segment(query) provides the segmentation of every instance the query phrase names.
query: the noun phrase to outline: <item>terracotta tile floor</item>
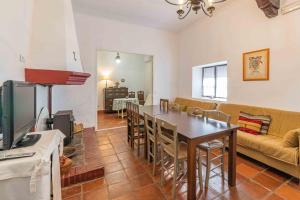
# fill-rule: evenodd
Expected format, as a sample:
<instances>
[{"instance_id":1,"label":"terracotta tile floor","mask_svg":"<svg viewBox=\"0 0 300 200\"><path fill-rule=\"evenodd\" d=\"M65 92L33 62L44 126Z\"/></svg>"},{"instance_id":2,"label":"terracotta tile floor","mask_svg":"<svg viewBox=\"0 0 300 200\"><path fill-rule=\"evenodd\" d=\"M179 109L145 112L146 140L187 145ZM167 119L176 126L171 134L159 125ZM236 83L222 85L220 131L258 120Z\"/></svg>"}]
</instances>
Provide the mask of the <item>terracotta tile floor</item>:
<instances>
[{"instance_id":1,"label":"terracotta tile floor","mask_svg":"<svg viewBox=\"0 0 300 200\"><path fill-rule=\"evenodd\" d=\"M105 165L105 177L93 181L63 189L63 200L132 200L149 200L170 199L172 186L171 183L172 178L169 178L164 186L160 188L159 179L159 175L153 177L151 173L151 166L142 157L138 157L136 150L132 151L127 144L126 137L126 128L117 128L115 129L103 130L96 133L101 154L99 158ZM210 179L209 187L206 192L200 192L198 188L198 199L210 199L227 200L231 199L250 200L284 200L300 200L300 185L291 177L246 157L238 155L237 160L237 186L233 188L227 186L227 181L222 181L220 175ZM187 187L186 183L182 183L177 189L177 200L186 199L187 192ZM218 169L213 172L218 174ZM227 179L227 173L224 178ZM227 162L227 155L225 161Z\"/></svg>"},{"instance_id":2,"label":"terracotta tile floor","mask_svg":"<svg viewBox=\"0 0 300 200\"><path fill-rule=\"evenodd\" d=\"M127 126L127 122L126 118L122 119L119 117L117 117L117 113L109 114L105 114L101 111L98 111L98 120L97 124L98 126L98 130L103 129L118 127Z\"/></svg>"}]
</instances>

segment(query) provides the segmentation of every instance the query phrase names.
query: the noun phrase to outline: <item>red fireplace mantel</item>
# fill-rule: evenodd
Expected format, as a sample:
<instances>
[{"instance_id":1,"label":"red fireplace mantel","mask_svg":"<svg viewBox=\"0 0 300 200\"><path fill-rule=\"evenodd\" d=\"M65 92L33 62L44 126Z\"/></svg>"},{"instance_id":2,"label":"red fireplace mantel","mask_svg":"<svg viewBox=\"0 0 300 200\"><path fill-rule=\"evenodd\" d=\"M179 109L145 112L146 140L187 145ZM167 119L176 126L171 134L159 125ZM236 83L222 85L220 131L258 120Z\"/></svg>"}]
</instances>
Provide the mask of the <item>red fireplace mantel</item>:
<instances>
[{"instance_id":1,"label":"red fireplace mantel","mask_svg":"<svg viewBox=\"0 0 300 200\"><path fill-rule=\"evenodd\" d=\"M70 71L52 70L37 69L25 68L25 80L28 82L37 84L48 85L83 85L87 79L91 76L89 73L77 72Z\"/></svg>"}]
</instances>

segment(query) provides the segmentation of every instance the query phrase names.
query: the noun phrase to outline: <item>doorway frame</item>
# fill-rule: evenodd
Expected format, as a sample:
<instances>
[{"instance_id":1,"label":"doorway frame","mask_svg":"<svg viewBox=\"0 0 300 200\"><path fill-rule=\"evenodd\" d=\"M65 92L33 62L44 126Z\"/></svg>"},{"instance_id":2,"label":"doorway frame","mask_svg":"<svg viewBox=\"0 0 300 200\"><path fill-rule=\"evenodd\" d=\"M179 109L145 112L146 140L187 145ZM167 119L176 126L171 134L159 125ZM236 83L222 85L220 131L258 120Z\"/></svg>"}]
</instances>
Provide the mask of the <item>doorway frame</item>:
<instances>
[{"instance_id":1,"label":"doorway frame","mask_svg":"<svg viewBox=\"0 0 300 200\"><path fill-rule=\"evenodd\" d=\"M154 89L155 91L154 84L154 75L156 70L155 69L155 57L154 55L139 53L128 51L107 49L105 48L102 49L96 48L95 57L95 62L94 73L96 78L95 79L95 83L96 94L98 94L94 96L96 96L96 126L95 130L98 131L103 130L105 129L99 129L98 126L98 102L99 98L98 85L99 79L98 81L99 76L98 71L98 52L100 51L117 52L129 54L132 54L146 56L151 56L152 58L152 104L154 101ZM117 126L116 128L118 128Z\"/></svg>"}]
</instances>

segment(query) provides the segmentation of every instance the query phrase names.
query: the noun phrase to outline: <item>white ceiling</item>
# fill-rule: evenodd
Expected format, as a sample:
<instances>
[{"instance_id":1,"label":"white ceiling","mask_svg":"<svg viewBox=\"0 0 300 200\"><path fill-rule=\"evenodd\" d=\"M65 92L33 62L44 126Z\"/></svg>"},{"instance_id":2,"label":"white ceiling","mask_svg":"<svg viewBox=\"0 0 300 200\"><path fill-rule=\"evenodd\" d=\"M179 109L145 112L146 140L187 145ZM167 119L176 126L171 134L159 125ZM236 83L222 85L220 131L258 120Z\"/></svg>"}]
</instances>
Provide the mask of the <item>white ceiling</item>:
<instances>
[{"instance_id":1,"label":"white ceiling","mask_svg":"<svg viewBox=\"0 0 300 200\"><path fill-rule=\"evenodd\" d=\"M86 13L91 15L103 17L121 21L129 23L137 24L170 31L177 32L179 31L188 25L194 22L203 15L201 11L197 16L195 13L191 12L184 20L180 20L177 18L176 7L168 4L163 0L72 0L75 12L79 12Z\"/></svg>"}]
</instances>

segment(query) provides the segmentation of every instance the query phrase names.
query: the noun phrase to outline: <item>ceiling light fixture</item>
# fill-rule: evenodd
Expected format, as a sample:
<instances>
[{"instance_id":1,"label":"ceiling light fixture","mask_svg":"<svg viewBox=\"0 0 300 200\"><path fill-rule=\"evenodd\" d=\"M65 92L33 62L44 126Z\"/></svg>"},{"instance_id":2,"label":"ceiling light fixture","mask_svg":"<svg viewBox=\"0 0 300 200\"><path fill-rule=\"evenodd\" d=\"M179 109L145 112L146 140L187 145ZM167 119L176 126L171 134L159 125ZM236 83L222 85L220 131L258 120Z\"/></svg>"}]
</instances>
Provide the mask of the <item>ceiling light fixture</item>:
<instances>
[{"instance_id":1,"label":"ceiling light fixture","mask_svg":"<svg viewBox=\"0 0 300 200\"><path fill-rule=\"evenodd\" d=\"M178 6L177 14L179 19L183 19L189 14L191 10L195 11L196 14L198 14L198 11L201 10L208 16L210 17L214 14L213 13L215 10L214 4L219 3L226 1L227 0L164 0L168 3L175 6Z\"/></svg>"},{"instance_id":2,"label":"ceiling light fixture","mask_svg":"<svg viewBox=\"0 0 300 200\"><path fill-rule=\"evenodd\" d=\"M117 64L121 63L121 59L118 51L116 58L115 59L115 60Z\"/></svg>"}]
</instances>

